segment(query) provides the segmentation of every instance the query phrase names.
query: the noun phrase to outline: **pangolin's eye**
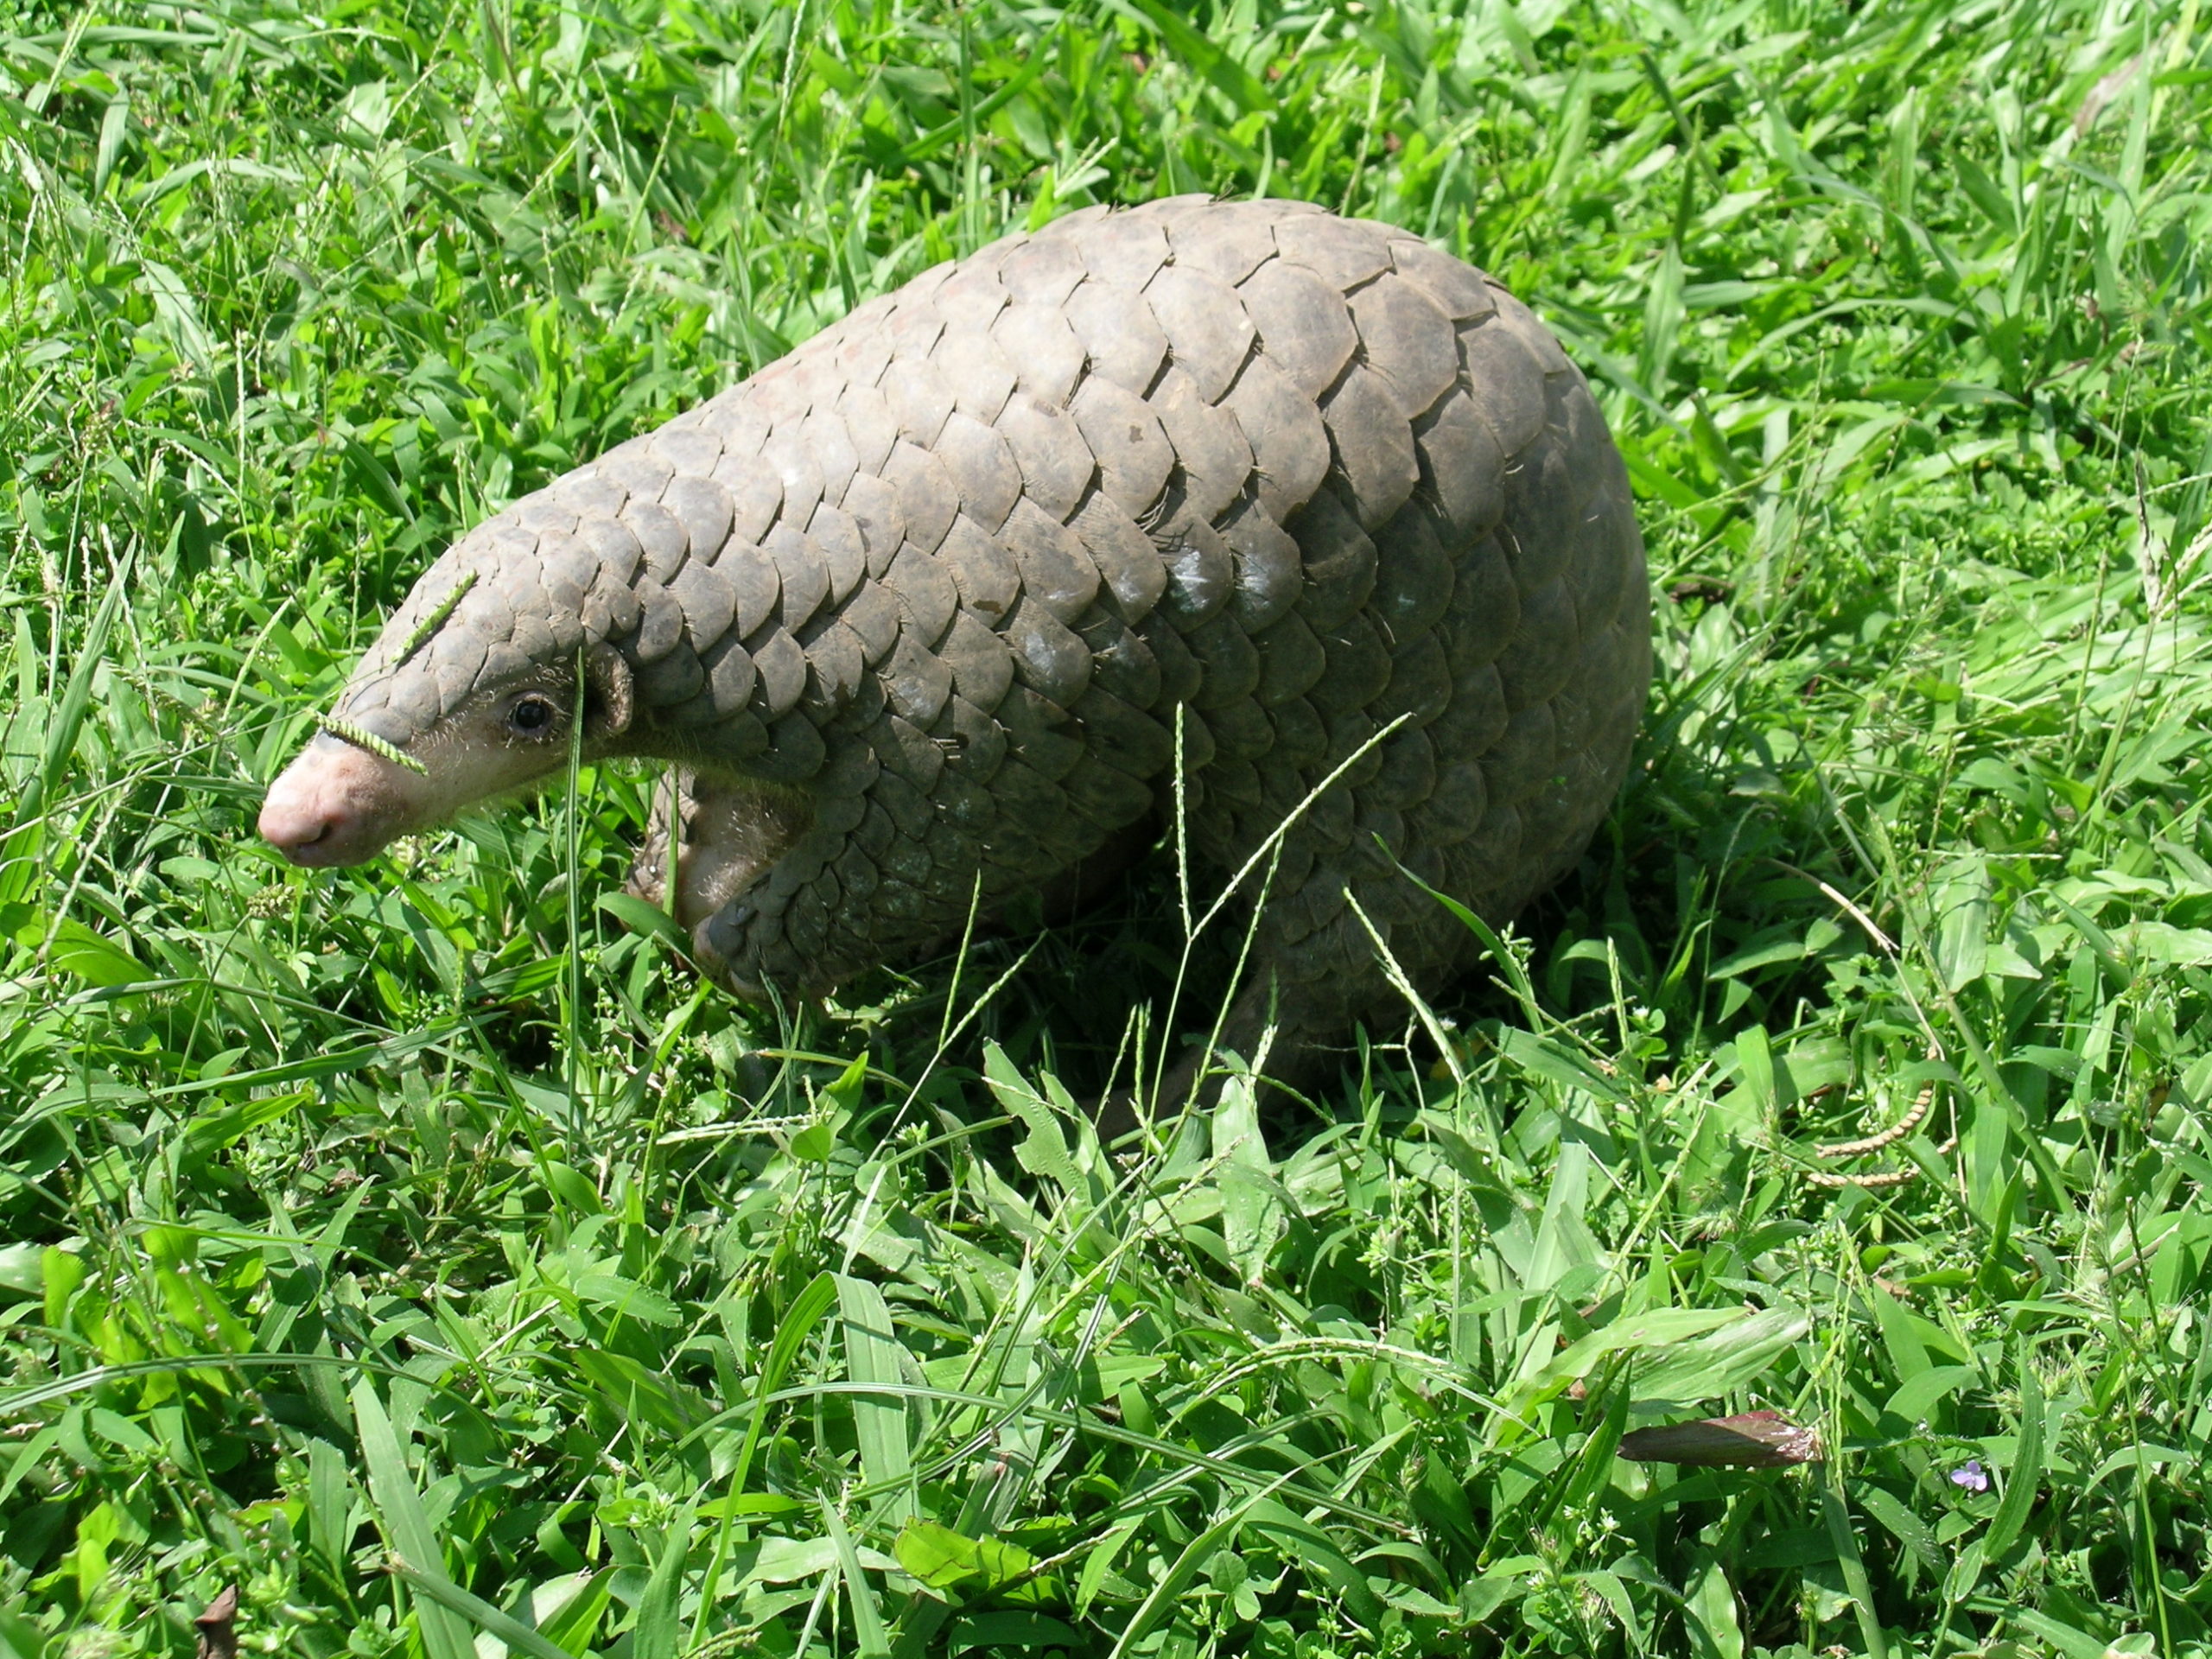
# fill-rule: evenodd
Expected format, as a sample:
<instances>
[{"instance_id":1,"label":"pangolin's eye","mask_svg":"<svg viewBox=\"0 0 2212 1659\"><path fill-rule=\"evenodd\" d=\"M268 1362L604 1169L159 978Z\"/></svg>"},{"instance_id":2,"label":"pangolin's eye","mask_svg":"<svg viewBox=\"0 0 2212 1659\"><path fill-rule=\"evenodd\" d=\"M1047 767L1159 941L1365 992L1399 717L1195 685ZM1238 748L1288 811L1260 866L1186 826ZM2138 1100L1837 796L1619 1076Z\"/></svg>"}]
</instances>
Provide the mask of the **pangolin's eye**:
<instances>
[{"instance_id":1,"label":"pangolin's eye","mask_svg":"<svg viewBox=\"0 0 2212 1659\"><path fill-rule=\"evenodd\" d=\"M553 701L543 694L532 692L518 697L511 707L507 715L507 723L511 730L524 736L538 737L549 733L557 721L558 709Z\"/></svg>"}]
</instances>

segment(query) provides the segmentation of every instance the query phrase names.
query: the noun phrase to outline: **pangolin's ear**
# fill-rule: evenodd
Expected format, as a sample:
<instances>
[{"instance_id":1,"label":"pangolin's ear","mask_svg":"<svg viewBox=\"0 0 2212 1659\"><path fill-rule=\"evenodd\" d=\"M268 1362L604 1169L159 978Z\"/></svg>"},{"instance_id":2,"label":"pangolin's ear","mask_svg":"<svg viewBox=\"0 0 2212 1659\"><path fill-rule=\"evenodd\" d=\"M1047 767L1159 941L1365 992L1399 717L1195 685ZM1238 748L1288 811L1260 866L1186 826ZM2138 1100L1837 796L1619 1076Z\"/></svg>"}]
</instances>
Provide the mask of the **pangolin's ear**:
<instances>
[{"instance_id":1,"label":"pangolin's ear","mask_svg":"<svg viewBox=\"0 0 2212 1659\"><path fill-rule=\"evenodd\" d=\"M587 720L587 734L594 739L605 740L621 737L630 727L634 714L634 686L632 671L620 650L602 642L591 647L586 655L585 671L591 696Z\"/></svg>"}]
</instances>

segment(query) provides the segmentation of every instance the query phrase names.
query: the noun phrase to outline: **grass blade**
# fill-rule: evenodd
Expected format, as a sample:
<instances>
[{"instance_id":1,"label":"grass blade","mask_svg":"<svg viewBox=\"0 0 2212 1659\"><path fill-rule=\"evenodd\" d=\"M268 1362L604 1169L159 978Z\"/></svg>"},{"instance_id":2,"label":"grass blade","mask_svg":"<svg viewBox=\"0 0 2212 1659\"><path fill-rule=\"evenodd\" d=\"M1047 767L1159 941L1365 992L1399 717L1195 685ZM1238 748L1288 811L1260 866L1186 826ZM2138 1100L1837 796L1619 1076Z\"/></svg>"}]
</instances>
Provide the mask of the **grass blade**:
<instances>
[{"instance_id":1,"label":"grass blade","mask_svg":"<svg viewBox=\"0 0 2212 1659\"><path fill-rule=\"evenodd\" d=\"M456 1598L462 1594L444 1572L442 1554L407 1465L405 1455L380 1398L365 1379L357 1383L351 1395L357 1433L379 1523L397 1555L412 1591L418 1627L430 1659L474 1659L473 1644L448 1597L431 1593L425 1586L434 1583Z\"/></svg>"}]
</instances>

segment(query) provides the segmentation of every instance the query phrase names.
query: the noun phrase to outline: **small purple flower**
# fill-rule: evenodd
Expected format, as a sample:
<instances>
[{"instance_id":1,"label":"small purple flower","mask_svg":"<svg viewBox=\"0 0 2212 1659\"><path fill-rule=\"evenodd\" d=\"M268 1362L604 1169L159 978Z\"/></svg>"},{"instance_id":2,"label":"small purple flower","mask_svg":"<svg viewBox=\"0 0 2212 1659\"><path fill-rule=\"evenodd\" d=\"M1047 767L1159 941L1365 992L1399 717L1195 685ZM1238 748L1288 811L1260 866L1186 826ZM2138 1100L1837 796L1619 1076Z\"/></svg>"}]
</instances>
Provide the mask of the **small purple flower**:
<instances>
[{"instance_id":1,"label":"small purple flower","mask_svg":"<svg viewBox=\"0 0 2212 1659\"><path fill-rule=\"evenodd\" d=\"M1948 1478L1952 1484L1967 1491L1980 1493L1988 1491L1990 1484L1989 1475L1978 1459L1971 1459L1950 1472Z\"/></svg>"}]
</instances>

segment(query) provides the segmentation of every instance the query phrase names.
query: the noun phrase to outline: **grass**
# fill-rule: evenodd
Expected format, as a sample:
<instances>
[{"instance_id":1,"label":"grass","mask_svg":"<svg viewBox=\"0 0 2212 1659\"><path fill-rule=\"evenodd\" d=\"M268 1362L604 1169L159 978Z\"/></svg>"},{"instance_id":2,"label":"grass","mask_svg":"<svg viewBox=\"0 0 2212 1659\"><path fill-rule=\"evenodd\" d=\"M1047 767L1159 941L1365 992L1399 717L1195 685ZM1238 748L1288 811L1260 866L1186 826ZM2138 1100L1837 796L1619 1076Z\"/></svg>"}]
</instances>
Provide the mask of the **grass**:
<instances>
[{"instance_id":1,"label":"grass","mask_svg":"<svg viewBox=\"0 0 2212 1659\"><path fill-rule=\"evenodd\" d=\"M2212 66L2196 0L1275 4L508 3L142 3L0 11L0 1654L181 1654L226 1585L245 1651L308 1655L1161 1654L2202 1655L2211 1652L2212 833L2207 833L2207 483L2212 474ZM1584 868L1451 1000L1370 1038L1311 1110L1258 1117L1247 1095L1132 1168L1103 1158L1071 1099L1161 978L1142 893L1074 931L993 940L785 1022L731 1005L605 911L650 780L608 772L333 880L292 874L250 835L257 796L416 569L478 516L734 379L925 266L1084 202L1197 190L1305 196L1415 227L1529 296L1590 370L1637 481L1659 594L1660 679L1632 784ZM1827 1459L1784 1470L1673 1468L1615 1456L1626 1430L1756 1407L1819 1428Z\"/></svg>"}]
</instances>

